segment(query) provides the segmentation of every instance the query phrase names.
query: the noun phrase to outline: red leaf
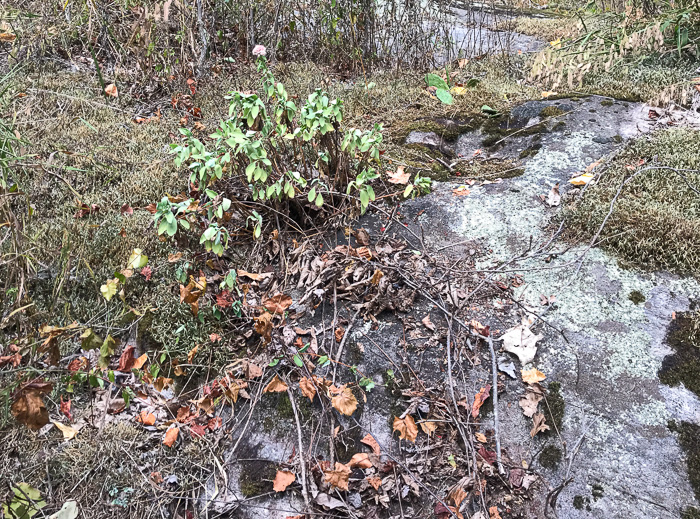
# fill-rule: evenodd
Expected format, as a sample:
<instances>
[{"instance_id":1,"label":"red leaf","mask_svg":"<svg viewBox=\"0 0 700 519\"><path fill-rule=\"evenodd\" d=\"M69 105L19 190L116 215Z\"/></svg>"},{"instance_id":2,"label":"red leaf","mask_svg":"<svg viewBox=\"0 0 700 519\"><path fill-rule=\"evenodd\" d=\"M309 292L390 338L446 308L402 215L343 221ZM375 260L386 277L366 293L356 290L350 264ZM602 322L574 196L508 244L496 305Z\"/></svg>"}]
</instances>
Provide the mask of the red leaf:
<instances>
[{"instance_id":1,"label":"red leaf","mask_svg":"<svg viewBox=\"0 0 700 519\"><path fill-rule=\"evenodd\" d=\"M71 406L71 400L64 401L62 396L61 395L60 405L60 409L61 413L65 415L68 419L70 421L72 421Z\"/></svg>"},{"instance_id":2,"label":"red leaf","mask_svg":"<svg viewBox=\"0 0 700 519\"><path fill-rule=\"evenodd\" d=\"M127 345L124 350L120 357L118 366L117 371L125 372L129 372L133 366L136 360L133 355L134 351L134 345Z\"/></svg>"},{"instance_id":3,"label":"red leaf","mask_svg":"<svg viewBox=\"0 0 700 519\"><path fill-rule=\"evenodd\" d=\"M140 272L144 277L146 281L150 281L152 275L152 271L151 267L147 266L146 266L142 268Z\"/></svg>"},{"instance_id":4,"label":"red leaf","mask_svg":"<svg viewBox=\"0 0 700 519\"><path fill-rule=\"evenodd\" d=\"M203 438L206 433L206 428L202 425L196 424L190 426L190 431L193 436L201 438L202 436Z\"/></svg>"}]
</instances>

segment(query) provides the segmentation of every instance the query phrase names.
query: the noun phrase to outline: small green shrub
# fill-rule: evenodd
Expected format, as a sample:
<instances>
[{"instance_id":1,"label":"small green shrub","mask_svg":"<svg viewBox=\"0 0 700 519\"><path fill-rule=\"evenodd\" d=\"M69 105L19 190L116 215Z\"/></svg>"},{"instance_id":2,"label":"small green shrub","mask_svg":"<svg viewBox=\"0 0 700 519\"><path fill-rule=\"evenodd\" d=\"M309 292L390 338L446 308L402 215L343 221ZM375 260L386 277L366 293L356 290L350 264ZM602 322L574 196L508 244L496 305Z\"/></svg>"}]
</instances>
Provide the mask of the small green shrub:
<instances>
[{"instance_id":1,"label":"small green shrub","mask_svg":"<svg viewBox=\"0 0 700 519\"><path fill-rule=\"evenodd\" d=\"M229 101L229 117L221 122L218 129L205 141L196 138L190 129L180 129L185 142L172 145L176 166L188 165L190 183L198 193L198 198L164 197L157 205L154 217L159 234L175 235L179 227L187 231L196 225L204 229L199 242L220 256L228 245L229 231L225 224L230 218L228 211L235 200L239 207L247 208L245 202L253 201L277 212L289 213L290 207L308 207L313 214L325 205L326 197L335 198L345 193L358 201L363 213L376 195L370 182L379 176L376 170L380 155L379 146L382 141L381 127L377 124L370 130L342 129L343 103L319 89L310 94L302 106L297 107L282 83L277 81L268 66L263 49L258 52L258 69L262 74L260 92L233 92L226 97ZM256 240L261 234L263 214L247 209L246 227L251 223Z\"/></svg>"}]
</instances>

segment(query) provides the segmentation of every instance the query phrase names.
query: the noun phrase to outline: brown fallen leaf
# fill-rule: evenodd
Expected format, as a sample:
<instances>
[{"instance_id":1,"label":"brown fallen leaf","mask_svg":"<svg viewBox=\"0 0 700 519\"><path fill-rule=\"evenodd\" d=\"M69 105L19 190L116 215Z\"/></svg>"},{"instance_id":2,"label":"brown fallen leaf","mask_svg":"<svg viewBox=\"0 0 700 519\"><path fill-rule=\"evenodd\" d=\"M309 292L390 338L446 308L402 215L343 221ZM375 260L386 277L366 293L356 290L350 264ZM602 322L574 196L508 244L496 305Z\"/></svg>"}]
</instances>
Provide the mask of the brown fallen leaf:
<instances>
[{"instance_id":1,"label":"brown fallen leaf","mask_svg":"<svg viewBox=\"0 0 700 519\"><path fill-rule=\"evenodd\" d=\"M259 316L255 318L255 323L254 328L257 333L263 337L266 343L269 343L271 340L272 324L272 316L269 312L265 312Z\"/></svg>"},{"instance_id":2,"label":"brown fallen leaf","mask_svg":"<svg viewBox=\"0 0 700 519\"><path fill-rule=\"evenodd\" d=\"M71 440L76 436L79 431L76 429L70 426L57 421L51 421L62 433L65 440Z\"/></svg>"},{"instance_id":3,"label":"brown fallen leaf","mask_svg":"<svg viewBox=\"0 0 700 519\"><path fill-rule=\"evenodd\" d=\"M111 83L105 87L104 91L106 95L111 97L118 98L119 94L118 95L118 90L115 84Z\"/></svg>"},{"instance_id":4,"label":"brown fallen leaf","mask_svg":"<svg viewBox=\"0 0 700 519\"><path fill-rule=\"evenodd\" d=\"M342 414L347 416L351 416L357 408L358 403L351 389L351 388L344 386L340 388L340 392L331 398L331 405Z\"/></svg>"},{"instance_id":5,"label":"brown fallen leaf","mask_svg":"<svg viewBox=\"0 0 700 519\"><path fill-rule=\"evenodd\" d=\"M375 455L380 455L381 452L380 447L376 440L370 434L366 434L366 436L361 439L361 442L370 447Z\"/></svg>"},{"instance_id":6,"label":"brown fallen leaf","mask_svg":"<svg viewBox=\"0 0 700 519\"><path fill-rule=\"evenodd\" d=\"M270 277L274 274L272 272L266 273L252 273L238 269L237 272L238 277L246 277L254 281L259 281L268 277Z\"/></svg>"},{"instance_id":7,"label":"brown fallen leaf","mask_svg":"<svg viewBox=\"0 0 700 519\"><path fill-rule=\"evenodd\" d=\"M179 428L175 426L167 430L163 440L163 444L168 447L173 447L173 446L177 439L179 434Z\"/></svg>"},{"instance_id":8,"label":"brown fallen leaf","mask_svg":"<svg viewBox=\"0 0 700 519\"><path fill-rule=\"evenodd\" d=\"M376 490L378 490L382 483L382 481L380 477L374 476L372 476L367 478L367 482Z\"/></svg>"},{"instance_id":9,"label":"brown fallen leaf","mask_svg":"<svg viewBox=\"0 0 700 519\"><path fill-rule=\"evenodd\" d=\"M278 375L275 375L272 381L264 388L263 393L280 392L284 392L288 390L288 385L280 379Z\"/></svg>"},{"instance_id":10,"label":"brown fallen leaf","mask_svg":"<svg viewBox=\"0 0 700 519\"><path fill-rule=\"evenodd\" d=\"M477 432L475 435L476 440L480 442L481 443L487 443L488 441L486 436L482 433Z\"/></svg>"},{"instance_id":11,"label":"brown fallen leaf","mask_svg":"<svg viewBox=\"0 0 700 519\"><path fill-rule=\"evenodd\" d=\"M545 380L546 375L535 368L528 370L521 370L522 378L525 383L529 384L533 384Z\"/></svg>"},{"instance_id":12,"label":"brown fallen leaf","mask_svg":"<svg viewBox=\"0 0 700 519\"><path fill-rule=\"evenodd\" d=\"M520 398L519 404L523 411L523 414L527 417L532 417L537 412L538 404L543 399L543 395L537 392L533 391L528 391L525 396Z\"/></svg>"},{"instance_id":13,"label":"brown fallen leaf","mask_svg":"<svg viewBox=\"0 0 700 519\"><path fill-rule=\"evenodd\" d=\"M135 347L132 345L127 345L124 349L118 363L117 371L125 372L129 372L134 364L136 359L134 358L133 354Z\"/></svg>"},{"instance_id":14,"label":"brown fallen leaf","mask_svg":"<svg viewBox=\"0 0 700 519\"><path fill-rule=\"evenodd\" d=\"M447 500L452 502L456 509L460 509L459 508L461 504L468 495L462 486L457 486L447 495Z\"/></svg>"},{"instance_id":15,"label":"brown fallen leaf","mask_svg":"<svg viewBox=\"0 0 700 519\"><path fill-rule=\"evenodd\" d=\"M470 190L465 186L460 186L460 187L453 189L453 194L456 196L466 196L470 194Z\"/></svg>"},{"instance_id":16,"label":"brown fallen leaf","mask_svg":"<svg viewBox=\"0 0 700 519\"><path fill-rule=\"evenodd\" d=\"M471 414L473 418L477 417L480 409L484 402L488 399L490 395L491 386L492 385L488 384L484 387L483 387L475 397L471 410Z\"/></svg>"},{"instance_id":17,"label":"brown fallen leaf","mask_svg":"<svg viewBox=\"0 0 700 519\"><path fill-rule=\"evenodd\" d=\"M558 183L553 186L548 194L547 200L547 204L551 207L558 206L561 201L561 196L559 192L559 185Z\"/></svg>"},{"instance_id":18,"label":"brown fallen leaf","mask_svg":"<svg viewBox=\"0 0 700 519\"><path fill-rule=\"evenodd\" d=\"M182 252L178 252L174 254L168 254L168 258L167 261L171 263L177 262L181 259L183 255Z\"/></svg>"},{"instance_id":19,"label":"brown fallen leaf","mask_svg":"<svg viewBox=\"0 0 700 519\"><path fill-rule=\"evenodd\" d=\"M188 352L187 357L188 363L191 364L193 363L193 360L198 351L198 345L196 345Z\"/></svg>"},{"instance_id":20,"label":"brown fallen leaf","mask_svg":"<svg viewBox=\"0 0 700 519\"><path fill-rule=\"evenodd\" d=\"M398 417L394 417L393 424L393 431L398 432L401 439L406 439L410 441L415 443L418 433L418 429L412 415L408 415L402 419Z\"/></svg>"},{"instance_id":21,"label":"brown fallen leaf","mask_svg":"<svg viewBox=\"0 0 700 519\"><path fill-rule=\"evenodd\" d=\"M211 396L205 396L200 399L196 400L190 400L197 406L197 410L205 411L203 412L208 415L212 415L215 409L215 405L213 400Z\"/></svg>"},{"instance_id":22,"label":"brown fallen leaf","mask_svg":"<svg viewBox=\"0 0 700 519\"><path fill-rule=\"evenodd\" d=\"M246 360L243 363L243 372L247 379L252 379L257 378L263 375L263 370L258 366Z\"/></svg>"},{"instance_id":23,"label":"brown fallen leaf","mask_svg":"<svg viewBox=\"0 0 700 519\"><path fill-rule=\"evenodd\" d=\"M403 185L407 184L410 178L410 173L406 172L404 166L400 165L395 172L387 172L387 179L389 183Z\"/></svg>"},{"instance_id":24,"label":"brown fallen leaf","mask_svg":"<svg viewBox=\"0 0 700 519\"><path fill-rule=\"evenodd\" d=\"M160 472L154 471L150 473L150 478L155 484L159 484L163 483L164 480Z\"/></svg>"},{"instance_id":25,"label":"brown fallen leaf","mask_svg":"<svg viewBox=\"0 0 700 519\"><path fill-rule=\"evenodd\" d=\"M284 492L288 486L294 482L296 478L295 473L285 470L278 470L275 477L273 484L273 488L275 492Z\"/></svg>"},{"instance_id":26,"label":"brown fallen leaf","mask_svg":"<svg viewBox=\"0 0 700 519\"><path fill-rule=\"evenodd\" d=\"M325 482L330 484L331 486L340 490L348 491L349 476L352 470L349 467L337 462L335 464L335 470L328 470L324 471L325 477Z\"/></svg>"},{"instance_id":27,"label":"brown fallen leaf","mask_svg":"<svg viewBox=\"0 0 700 519\"><path fill-rule=\"evenodd\" d=\"M335 330L334 334L336 342L339 343L341 342L343 338L345 333L345 329L343 327L339 327Z\"/></svg>"},{"instance_id":28,"label":"brown fallen leaf","mask_svg":"<svg viewBox=\"0 0 700 519\"><path fill-rule=\"evenodd\" d=\"M24 385L16 394L15 399L11 407L11 411L16 420L22 423L32 430L39 430L50 421L48 411L42 399L42 395L47 394L53 389L52 383L36 380Z\"/></svg>"},{"instance_id":29,"label":"brown fallen leaf","mask_svg":"<svg viewBox=\"0 0 700 519\"><path fill-rule=\"evenodd\" d=\"M493 506L489 508L489 519L502 519L497 507Z\"/></svg>"},{"instance_id":30,"label":"brown fallen leaf","mask_svg":"<svg viewBox=\"0 0 700 519\"><path fill-rule=\"evenodd\" d=\"M349 467L352 468L358 467L364 469L368 469L372 467L372 463L369 458L369 453L355 453L352 457L348 464Z\"/></svg>"},{"instance_id":31,"label":"brown fallen leaf","mask_svg":"<svg viewBox=\"0 0 700 519\"><path fill-rule=\"evenodd\" d=\"M429 313L422 319L422 323L427 329L431 331L435 331L435 325L431 322Z\"/></svg>"},{"instance_id":32,"label":"brown fallen leaf","mask_svg":"<svg viewBox=\"0 0 700 519\"><path fill-rule=\"evenodd\" d=\"M145 364L148 360L148 356L144 352L144 354L134 360L133 364L131 368L132 369L141 369Z\"/></svg>"},{"instance_id":33,"label":"brown fallen leaf","mask_svg":"<svg viewBox=\"0 0 700 519\"><path fill-rule=\"evenodd\" d=\"M155 415L144 410L136 417L137 422L141 423L145 426L151 426L155 425L156 418Z\"/></svg>"},{"instance_id":34,"label":"brown fallen leaf","mask_svg":"<svg viewBox=\"0 0 700 519\"><path fill-rule=\"evenodd\" d=\"M531 437L533 437L540 432L543 432L551 428L545 423L545 415L542 413L535 413L533 416L533 426L530 432Z\"/></svg>"},{"instance_id":35,"label":"brown fallen leaf","mask_svg":"<svg viewBox=\"0 0 700 519\"><path fill-rule=\"evenodd\" d=\"M263 306L270 312L273 314L283 315L287 308L292 305L293 301L291 296L283 294L277 294L272 297L267 299L263 302Z\"/></svg>"},{"instance_id":36,"label":"brown fallen leaf","mask_svg":"<svg viewBox=\"0 0 700 519\"><path fill-rule=\"evenodd\" d=\"M13 41L16 39L16 35L11 33L2 32L1 34L0 32L0 42L4 42L8 43Z\"/></svg>"},{"instance_id":37,"label":"brown fallen leaf","mask_svg":"<svg viewBox=\"0 0 700 519\"><path fill-rule=\"evenodd\" d=\"M173 384L173 379L171 378L167 378L159 375L153 383L154 388L159 392L161 392L166 388Z\"/></svg>"},{"instance_id":38,"label":"brown fallen leaf","mask_svg":"<svg viewBox=\"0 0 700 519\"><path fill-rule=\"evenodd\" d=\"M383 271L376 269L378 270L375 270L371 279L370 282L372 285L377 286L384 275Z\"/></svg>"},{"instance_id":39,"label":"brown fallen leaf","mask_svg":"<svg viewBox=\"0 0 700 519\"><path fill-rule=\"evenodd\" d=\"M310 401L313 401L317 391L314 382L310 379L302 376L299 382L300 389L303 395L309 398Z\"/></svg>"},{"instance_id":40,"label":"brown fallen leaf","mask_svg":"<svg viewBox=\"0 0 700 519\"><path fill-rule=\"evenodd\" d=\"M433 421L420 421L420 426L423 431L426 435L431 436L437 429L437 423Z\"/></svg>"}]
</instances>

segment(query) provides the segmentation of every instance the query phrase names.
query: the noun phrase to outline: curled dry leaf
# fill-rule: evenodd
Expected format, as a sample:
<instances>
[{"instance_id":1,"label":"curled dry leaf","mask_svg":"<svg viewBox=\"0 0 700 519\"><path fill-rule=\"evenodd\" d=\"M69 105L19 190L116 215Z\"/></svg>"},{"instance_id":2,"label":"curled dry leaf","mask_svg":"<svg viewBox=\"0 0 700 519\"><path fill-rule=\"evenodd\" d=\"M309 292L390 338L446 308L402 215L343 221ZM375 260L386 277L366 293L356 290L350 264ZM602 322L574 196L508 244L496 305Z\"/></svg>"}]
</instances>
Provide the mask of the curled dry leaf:
<instances>
[{"instance_id":1,"label":"curled dry leaf","mask_svg":"<svg viewBox=\"0 0 700 519\"><path fill-rule=\"evenodd\" d=\"M271 341L272 321L272 316L269 312L265 312L259 316L255 318L255 323L254 328L257 333L263 337L266 343L268 343Z\"/></svg>"},{"instance_id":2,"label":"curled dry leaf","mask_svg":"<svg viewBox=\"0 0 700 519\"><path fill-rule=\"evenodd\" d=\"M475 435L476 440L480 442L481 443L487 443L488 441L486 436L482 433L477 432Z\"/></svg>"},{"instance_id":3,"label":"curled dry leaf","mask_svg":"<svg viewBox=\"0 0 700 519\"><path fill-rule=\"evenodd\" d=\"M52 390L52 384L48 382L38 381L32 381L21 388L17 393L14 401L11 407L11 412L16 419L32 430L39 430L49 422L49 414L41 396L48 393Z\"/></svg>"},{"instance_id":4,"label":"curled dry leaf","mask_svg":"<svg viewBox=\"0 0 700 519\"><path fill-rule=\"evenodd\" d=\"M543 396L542 394L534 391L528 391L525 396L520 398L519 404L523 411L523 414L527 417L532 417L537 411L538 404L542 400Z\"/></svg>"},{"instance_id":5,"label":"curled dry leaf","mask_svg":"<svg viewBox=\"0 0 700 519\"><path fill-rule=\"evenodd\" d=\"M488 399L490 395L491 386L492 385L488 384L480 390L475 397L471 410L471 414L473 418L477 417L480 409L484 402Z\"/></svg>"},{"instance_id":6,"label":"curled dry leaf","mask_svg":"<svg viewBox=\"0 0 700 519\"><path fill-rule=\"evenodd\" d=\"M559 190L559 185L558 183L553 186L548 194L547 200L547 204L551 207L558 206L561 201L561 196Z\"/></svg>"},{"instance_id":7,"label":"curled dry leaf","mask_svg":"<svg viewBox=\"0 0 700 519\"><path fill-rule=\"evenodd\" d=\"M172 427L166 431L163 441L163 444L168 447L172 447L176 441L178 437L179 433L179 427Z\"/></svg>"},{"instance_id":8,"label":"curled dry leaf","mask_svg":"<svg viewBox=\"0 0 700 519\"><path fill-rule=\"evenodd\" d=\"M380 447L376 440L369 434L366 435L366 436L361 439L361 442L370 447L375 455L380 455L381 452Z\"/></svg>"},{"instance_id":9,"label":"curled dry leaf","mask_svg":"<svg viewBox=\"0 0 700 519\"><path fill-rule=\"evenodd\" d=\"M533 361L537 352L537 348L536 343L543 338L543 336L532 332L528 326L524 324L520 324L508 330L500 338L503 342L503 346L506 351L515 354L519 359L523 365L527 364Z\"/></svg>"},{"instance_id":10,"label":"curled dry leaf","mask_svg":"<svg viewBox=\"0 0 700 519\"><path fill-rule=\"evenodd\" d=\"M159 392L161 392L166 388L173 384L173 379L171 378L167 378L159 375L153 383L153 387Z\"/></svg>"},{"instance_id":11,"label":"curled dry leaf","mask_svg":"<svg viewBox=\"0 0 700 519\"><path fill-rule=\"evenodd\" d=\"M264 388L263 393L280 392L284 392L288 390L288 385L280 379L278 375L275 375L272 381Z\"/></svg>"},{"instance_id":12,"label":"curled dry leaf","mask_svg":"<svg viewBox=\"0 0 700 519\"><path fill-rule=\"evenodd\" d=\"M263 302L263 306L270 312L273 314L283 315L286 310L292 305L293 301L291 296L279 293L272 297L267 299Z\"/></svg>"},{"instance_id":13,"label":"curled dry leaf","mask_svg":"<svg viewBox=\"0 0 700 519\"><path fill-rule=\"evenodd\" d=\"M453 189L453 194L456 196L466 196L470 194L470 190L465 186L464 185L457 188Z\"/></svg>"},{"instance_id":14,"label":"curled dry leaf","mask_svg":"<svg viewBox=\"0 0 700 519\"><path fill-rule=\"evenodd\" d=\"M545 423L545 417L543 413L535 413L533 416L533 426L530 433L531 437L533 437L540 432L543 432L551 428Z\"/></svg>"},{"instance_id":15,"label":"curled dry leaf","mask_svg":"<svg viewBox=\"0 0 700 519\"><path fill-rule=\"evenodd\" d=\"M331 398L331 405L342 414L347 416L351 416L357 408L358 403L350 387L344 386L340 388L340 392Z\"/></svg>"},{"instance_id":16,"label":"curled dry leaf","mask_svg":"<svg viewBox=\"0 0 700 519\"><path fill-rule=\"evenodd\" d=\"M312 402L316 394L316 387L314 383L311 379L302 376L299 382L300 389L303 395L309 398Z\"/></svg>"},{"instance_id":17,"label":"curled dry leaf","mask_svg":"<svg viewBox=\"0 0 700 519\"><path fill-rule=\"evenodd\" d=\"M535 368L528 370L521 370L522 378L525 383L530 384L536 383L545 380L546 375Z\"/></svg>"},{"instance_id":18,"label":"curled dry leaf","mask_svg":"<svg viewBox=\"0 0 700 519\"><path fill-rule=\"evenodd\" d=\"M431 331L435 331L435 325L431 322L429 313L422 319L422 323L427 329Z\"/></svg>"},{"instance_id":19,"label":"curled dry leaf","mask_svg":"<svg viewBox=\"0 0 700 519\"><path fill-rule=\"evenodd\" d=\"M345 329L343 327L339 327L335 330L334 334L336 342L339 343L341 342L343 338L345 333Z\"/></svg>"},{"instance_id":20,"label":"curled dry leaf","mask_svg":"<svg viewBox=\"0 0 700 519\"><path fill-rule=\"evenodd\" d=\"M398 417L395 417L393 423L393 431L398 432L401 439L407 439L410 441L415 443L417 437L418 431L416 423L411 415L407 415L406 417L402 419Z\"/></svg>"},{"instance_id":21,"label":"curled dry leaf","mask_svg":"<svg viewBox=\"0 0 700 519\"><path fill-rule=\"evenodd\" d=\"M364 469L368 469L372 467L372 463L369 458L369 453L355 453L352 457L348 464L349 467L352 468L358 467Z\"/></svg>"},{"instance_id":22,"label":"curled dry leaf","mask_svg":"<svg viewBox=\"0 0 700 519\"><path fill-rule=\"evenodd\" d=\"M348 489L349 476L352 470L346 465L336 462L335 465L335 470L328 470L324 471L325 477L325 482L330 484L332 487L347 491Z\"/></svg>"},{"instance_id":23,"label":"curled dry leaf","mask_svg":"<svg viewBox=\"0 0 700 519\"><path fill-rule=\"evenodd\" d=\"M70 440L74 438L77 434L78 430L68 425L66 425L57 421L51 421L62 433L65 440Z\"/></svg>"},{"instance_id":24,"label":"curled dry leaf","mask_svg":"<svg viewBox=\"0 0 700 519\"><path fill-rule=\"evenodd\" d=\"M274 479L273 488L275 492L281 492L285 491L287 487L295 481L296 477L294 473L290 471L284 470L278 470Z\"/></svg>"},{"instance_id":25,"label":"curled dry leaf","mask_svg":"<svg viewBox=\"0 0 700 519\"><path fill-rule=\"evenodd\" d=\"M196 345L188 352L187 357L188 363L191 364L193 363L193 360L195 356L198 351L198 345Z\"/></svg>"},{"instance_id":26,"label":"curled dry leaf","mask_svg":"<svg viewBox=\"0 0 700 519\"><path fill-rule=\"evenodd\" d=\"M117 98L119 94L118 95L118 90L115 84L111 83L105 87L104 91L106 95L112 97Z\"/></svg>"}]
</instances>

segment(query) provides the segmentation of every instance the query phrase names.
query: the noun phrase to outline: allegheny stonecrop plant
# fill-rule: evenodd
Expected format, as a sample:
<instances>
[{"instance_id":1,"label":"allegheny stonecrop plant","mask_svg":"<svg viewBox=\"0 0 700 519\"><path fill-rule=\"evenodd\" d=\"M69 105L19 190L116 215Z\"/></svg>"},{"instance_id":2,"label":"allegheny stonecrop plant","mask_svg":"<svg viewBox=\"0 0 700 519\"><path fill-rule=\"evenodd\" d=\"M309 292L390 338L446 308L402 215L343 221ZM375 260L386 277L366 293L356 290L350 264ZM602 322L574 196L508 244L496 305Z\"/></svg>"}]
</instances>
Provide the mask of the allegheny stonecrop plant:
<instances>
[{"instance_id":1,"label":"allegheny stonecrop plant","mask_svg":"<svg viewBox=\"0 0 700 519\"><path fill-rule=\"evenodd\" d=\"M382 141L381 127L377 124L372 130L342 129L343 105L341 100L330 98L321 88L310 94L301 108L291 100L283 84L275 80L266 60L264 47L258 45L252 53L257 56L258 69L262 74L260 93L232 92L225 98L229 100L229 117L222 122L206 143L196 138L189 129L180 129L185 142L172 145L176 166L187 165L190 171L190 184L199 188L200 200L165 197L157 204L154 217L159 234L174 235L180 227L188 231L199 219L204 230L199 242L220 256L228 244L229 232L224 224L231 218L226 212L234 200L262 202L277 211L288 211L291 206L310 208L306 213L318 212L324 205L326 198L345 192L353 200L359 199L361 211L365 211L375 195L371 182L378 177L379 146ZM246 227L252 226L254 238L261 237L264 210L251 212L246 221Z\"/></svg>"}]
</instances>

